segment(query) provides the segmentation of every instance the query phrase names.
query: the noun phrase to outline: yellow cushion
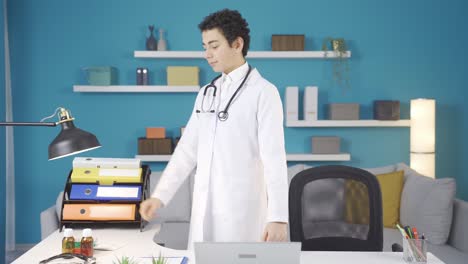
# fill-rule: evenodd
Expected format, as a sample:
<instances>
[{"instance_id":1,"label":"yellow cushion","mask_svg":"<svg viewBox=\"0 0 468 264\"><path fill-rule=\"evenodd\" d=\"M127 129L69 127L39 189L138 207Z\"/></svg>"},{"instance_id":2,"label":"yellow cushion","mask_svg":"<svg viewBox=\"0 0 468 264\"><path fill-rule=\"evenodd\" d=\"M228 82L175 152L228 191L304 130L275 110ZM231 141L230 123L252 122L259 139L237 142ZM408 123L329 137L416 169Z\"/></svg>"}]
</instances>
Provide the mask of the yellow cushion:
<instances>
[{"instance_id":1,"label":"yellow cushion","mask_svg":"<svg viewBox=\"0 0 468 264\"><path fill-rule=\"evenodd\" d=\"M384 227L395 228L395 225L399 222L400 202L401 195L403 186L404 171L396 171L396 172L381 174L376 175L378 181L380 185L382 195L383 215L383 223Z\"/></svg>"}]
</instances>

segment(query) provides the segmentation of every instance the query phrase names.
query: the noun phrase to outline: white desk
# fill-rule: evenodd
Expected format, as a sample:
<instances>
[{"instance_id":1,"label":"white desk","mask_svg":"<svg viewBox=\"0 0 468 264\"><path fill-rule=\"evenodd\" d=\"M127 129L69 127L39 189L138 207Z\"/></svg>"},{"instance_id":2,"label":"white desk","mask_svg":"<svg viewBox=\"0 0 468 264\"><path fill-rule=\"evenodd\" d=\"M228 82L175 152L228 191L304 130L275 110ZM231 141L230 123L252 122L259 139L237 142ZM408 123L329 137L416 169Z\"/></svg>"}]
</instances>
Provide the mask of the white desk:
<instances>
[{"instance_id":1,"label":"white desk","mask_svg":"<svg viewBox=\"0 0 468 264\"><path fill-rule=\"evenodd\" d=\"M148 228L143 233L136 229L93 229L93 235L97 240L98 243L110 244L120 247L112 251L103 251L95 250L95 256L98 263L112 263L121 256L159 256L160 252L163 256L185 256L189 258L189 264L195 264L193 251L175 250L162 247L153 242L154 234L159 231L159 225L155 225ZM301 253L301 264L323 263L334 264L350 263L369 264L391 264L404 263L402 257L402 253L384 252L326 252L310 251ZM13 264L27 264L36 263L51 256L61 253L61 242L63 234L57 230L30 250L13 262ZM432 254L428 253L428 264L438 264L444 263ZM75 238L81 237L81 230L75 230Z\"/></svg>"}]
</instances>

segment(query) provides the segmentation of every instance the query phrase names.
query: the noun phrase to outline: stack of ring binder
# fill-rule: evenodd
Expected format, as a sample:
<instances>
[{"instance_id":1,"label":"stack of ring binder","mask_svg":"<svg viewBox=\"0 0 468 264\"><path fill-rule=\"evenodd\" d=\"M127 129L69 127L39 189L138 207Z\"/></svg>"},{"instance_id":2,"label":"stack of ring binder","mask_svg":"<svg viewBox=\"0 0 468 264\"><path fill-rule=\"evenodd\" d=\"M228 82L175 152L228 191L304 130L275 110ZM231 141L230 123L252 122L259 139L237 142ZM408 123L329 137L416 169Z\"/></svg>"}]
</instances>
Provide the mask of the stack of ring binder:
<instances>
[{"instance_id":1,"label":"stack of ring binder","mask_svg":"<svg viewBox=\"0 0 468 264\"><path fill-rule=\"evenodd\" d=\"M60 230L65 226L93 226L102 225L106 226L119 224L120 225L138 225L141 231L144 226L144 222L139 213L139 204L150 195L150 179L151 169L146 165L142 165L139 159L90 158L78 157L73 160L73 168L70 172L64 189L63 200L60 221Z\"/></svg>"}]
</instances>

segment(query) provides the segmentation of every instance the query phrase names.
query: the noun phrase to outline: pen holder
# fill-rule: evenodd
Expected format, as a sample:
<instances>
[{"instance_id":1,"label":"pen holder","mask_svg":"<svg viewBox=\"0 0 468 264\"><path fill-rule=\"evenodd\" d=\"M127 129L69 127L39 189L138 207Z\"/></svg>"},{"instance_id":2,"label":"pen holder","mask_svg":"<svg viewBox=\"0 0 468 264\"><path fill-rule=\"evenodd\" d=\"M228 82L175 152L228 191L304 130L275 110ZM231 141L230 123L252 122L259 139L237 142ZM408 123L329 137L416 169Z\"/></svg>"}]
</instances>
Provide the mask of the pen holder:
<instances>
[{"instance_id":1,"label":"pen holder","mask_svg":"<svg viewBox=\"0 0 468 264\"><path fill-rule=\"evenodd\" d=\"M403 239L403 258L406 263L427 263L427 244L425 239Z\"/></svg>"}]
</instances>

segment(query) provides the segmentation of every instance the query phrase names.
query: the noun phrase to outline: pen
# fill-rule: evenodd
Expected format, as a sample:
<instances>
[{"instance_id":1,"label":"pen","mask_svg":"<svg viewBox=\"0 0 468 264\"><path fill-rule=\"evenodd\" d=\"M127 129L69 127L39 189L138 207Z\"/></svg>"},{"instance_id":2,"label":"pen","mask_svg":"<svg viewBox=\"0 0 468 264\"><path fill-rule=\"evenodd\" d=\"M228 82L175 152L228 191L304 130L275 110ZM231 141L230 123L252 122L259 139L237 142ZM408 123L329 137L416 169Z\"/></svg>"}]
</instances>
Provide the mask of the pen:
<instances>
[{"instance_id":1,"label":"pen","mask_svg":"<svg viewBox=\"0 0 468 264\"><path fill-rule=\"evenodd\" d=\"M418 239L418 233L416 228L414 226L412 229L414 239Z\"/></svg>"},{"instance_id":2,"label":"pen","mask_svg":"<svg viewBox=\"0 0 468 264\"><path fill-rule=\"evenodd\" d=\"M409 226L405 226L404 229L408 235L410 239L411 238L412 239L413 238L412 234L411 229Z\"/></svg>"},{"instance_id":3,"label":"pen","mask_svg":"<svg viewBox=\"0 0 468 264\"><path fill-rule=\"evenodd\" d=\"M401 226L398 224L396 224L396 226L399 230L403 237L404 238L408 238L408 236Z\"/></svg>"}]
</instances>

